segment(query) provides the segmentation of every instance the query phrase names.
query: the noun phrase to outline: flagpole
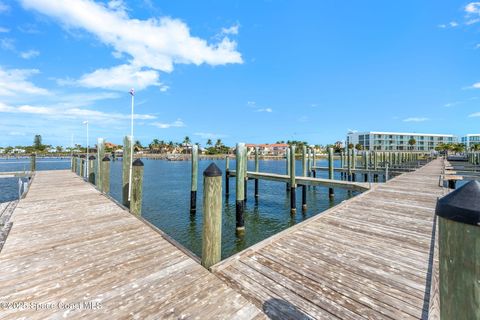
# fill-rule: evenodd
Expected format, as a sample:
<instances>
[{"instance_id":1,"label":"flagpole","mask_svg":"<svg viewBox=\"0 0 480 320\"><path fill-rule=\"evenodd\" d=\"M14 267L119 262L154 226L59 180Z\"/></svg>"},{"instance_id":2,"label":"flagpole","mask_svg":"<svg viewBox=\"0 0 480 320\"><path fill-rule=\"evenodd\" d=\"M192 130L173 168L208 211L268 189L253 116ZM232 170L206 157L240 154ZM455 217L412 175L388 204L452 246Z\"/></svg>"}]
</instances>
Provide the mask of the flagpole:
<instances>
[{"instance_id":1,"label":"flagpole","mask_svg":"<svg viewBox=\"0 0 480 320\"><path fill-rule=\"evenodd\" d=\"M132 200L131 199L132 181L132 176L133 156L134 147L133 128L134 107L134 91L133 87L130 91L131 97L131 133L130 138L131 136L131 141L130 146L131 144L130 157L129 180L129 184L128 201Z\"/></svg>"}]
</instances>

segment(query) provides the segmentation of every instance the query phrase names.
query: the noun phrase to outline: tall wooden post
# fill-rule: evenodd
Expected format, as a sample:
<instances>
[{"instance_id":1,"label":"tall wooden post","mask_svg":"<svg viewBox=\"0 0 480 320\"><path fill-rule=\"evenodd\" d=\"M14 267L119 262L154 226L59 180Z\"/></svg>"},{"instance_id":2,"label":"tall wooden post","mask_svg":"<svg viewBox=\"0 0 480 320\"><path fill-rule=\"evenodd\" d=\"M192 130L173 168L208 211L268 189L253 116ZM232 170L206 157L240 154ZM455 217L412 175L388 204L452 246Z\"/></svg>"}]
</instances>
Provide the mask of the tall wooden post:
<instances>
[{"instance_id":1,"label":"tall wooden post","mask_svg":"<svg viewBox=\"0 0 480 320\"><path fill-rule=\"evenodd\" d=\"M286 151L286 173L288 176L292 175L290 173L291 151L289 146ZM286 184L286 188L287 192L290 191L290 183L287 182Z\"/></svg>"},{"instance_id":2,"label":"tall wooden post","mask_svg":"<svg viewBox=\"0 0 480 320\"><path fill-rule=\"evenodd\" d=\"M295 145L291 145L290 148L290 197L291 209L291 213L294 214L296 213L296 191L295 170Z\"/></svg>"},{"instance_id":3,"label":"tall wooden post","mask_svg":"<svg viewBox=\"0 0 480 320\"><path fill-rule=\"evenodd\" d=\"M77 155L75 154L73 154L71 158L72 166L72 172L76 173L76 161Z\"/></svg>"},{"instance_id":4,"label":"tall wooden post","mask_svg":"<svg viewBox=\"0 0 480 320\"><path fill-rule=\"evenodd\" d=\"M90 183L95 185L95 163L96 157L93 155L91 155L88 160L89 175L88 180Z\"/></svg>"},{"instance_id":5,"label":"tall wooden post","mask_svg":"<svg viewBox=\"0 0 480 320\"><path fill-rule=\"evenodd\" d=\"M101 183L101 191L107 195L110 191L110 159L109 157L105 155L101 163L101 174L102 172L101 178L102 182Z\"/></svg>"},{"instance_id":6,"label":"tall wooden post","mask_svg":"<svg viewBox=\"0 0 480 320\"><path fill-rule=\"evenodd\" d=\"M480 319L480 277L479 273L480 267L480 181L471 181L458 189L450 193L437 201L436 212L439 224L439 233L438 237L439 249L439 255L440 319L444 320L465 319Z\"/></svg>"},{"instance_id":7,"label":"tall wooden post","mask_svg":"<svg viewBox=\"0 0 480 320\"><path fill-rule=\"evenodd\" d=\"M32 172L36 171L36 154L34 153L31 154L30 163L30 168L31 166L30 171Z\"/></svg>"},{"instance_id":8,"label":"tall wooden post","mask_svg":"<svg viewBox=\"0 0 480 320\"><path fill-rule=\"evenodd\" d=\"M308 167L307 158L307 148L304 144L303 146L302 151L302 176L306 177L307 175L307 165ZM306 211L307 207L307 202L306 197L307 187L306 185L302 185L302 211Z\"/></svg>"},{"instance_id":9,"label":"tall wooden post","mask_svg":"<svg viewBox=\"0 0 480 320\"><path fill-rule=\"evenodd\" d=\"M123 145L122 168L122 198L124 207L125 206L129 208L130 204L128 200L129 190L131 187L129 183L130 176L131 146L132 141L130 136L125 136L123 141Z\"/></svg>"},{"instance_id":10,"label":"tall wooden post","mask_svg":"<svg viewBox=\"0 0 480 320\"><path fill-rule=\"evenodd\" d=\"M102 162L104 157L105 157L105 148L104 139L102 138L98 138L97 141L97 169L98 167L97 174L97 179L98 185L96 186L100 189L98 190L103 190L102 182L103 182Z\"/></svg>"},{"instance_id":11,"label":"tall wooden post","mask_svg":"<svg viewBox=\"0 0 480 320\"><path fill-rule=\"evenodd\" d=\"M353 149L347 148L347 152L346 156L347 160L347 178L346 180L350 181L352 176L351 159L351 158L350 154L352 150Z\"/></svg>"},{"instance_id":12,"label":"tall wooden post","mask_svg":"<svg viewBox=\"0 0 480 320\"><path fill-rule=\"evenodd\" d=\"M225 195L228 196L229 196L230 185L229 181L230 177L229 162L229 156L227 155L225 159Z\"/></svg>"},{"instance_id":13,"label":"tall wooden post","mask_svg":"<svg viewBox=\"0 0 480 320\"><path fill-rule=\"evenodd\" d=\"M80 154L80 177L84 178L85 174L85 168L86 168L85 164L86 156L82 154L81 156Z\"/></svg>"},{"instance_id":14,"label":"tall wooden post","mask_svg":"<svg viewBox=\"0 0 480 320\"><path fill-rule=\"evenodd\" d=\"M242 232L245 230L244 221L245 195L244 191L245 189L245 167L245 159L244 161L245 153L245 143L238 143L236 149L236 228L237 232Z\"/></svg>"},{"instance_id":15,"label":"tall wooden post","mask_svg":"<svg viewBox=\"0 0 480 320\"><path fill-rule=\"evenodd\" d=\"M130 212L138 216L141 216L142 208L143 180L144 164L140 159L136 159L132 165L132 189L130 205Z\"/></svg>"},{"instance_id":16,"label":"tall wooden post","mask_svg":"<svg viewBox=\"0 0 480 320\"><path fill-rule=\"evenodd\" d=\"M328 166L329 178L330 180L334 180L334 151L332 147L329 147L328 150ZM331 186L329 189L329 197L334 197L334 190Z\"/></svg>"},{"instance_id":17,"label":"tall wooden post","mask_svg":"<svg viewBox=\"0 0 480 320\"><path fill-rule=\"evenodd\" d=\"M221 238L222 216L222 172L213 162L203 173L204 178L203 207L203 230L202 253L201 263L205 268L209 268L221 260Z\"/></svg>"},{"instance_id":18,"label":"tall wooden post","mask_svg":"<svg viewBox=\"0 0 480 320\"><path fill-rule=\"evenodd\" d=\"M255 148L255 171L258 172L259 172L259 149L257 145ZM257 179L255 179L255 191L254 189L255 195L255 199L258 199L259 195L259 180Z\"/></svg>"},{"instance_id":19,"label":"tall wooden post","mask_svg":"<svg viewBox=\"0 0 480 320\"><path fill-rule=\"evenodd\" d=\"M190 204L190 213L195 213L196 211L197 193L197 189L198 181L197 183L198 175L198 145L193 145L192 147L191 162L191 183Z\"/></svg>"},{"instance_id":20,"label":"tall wooden post","mask_svg":"<svg viewBox=\"0 0 480 320\"><path fill-rule=\"evenodd\" d=\"M315 179L316 177L316 154L315 147L313 147L312 150L312 175Z\"/></svg>"},{"instance_id":21,"label":"tall wooden post","mask_svg":"<svg viewBox=\"0 0 480 320\"><path fill-rule=\"evenodd\" d=\"M244 164L243 169L244 167L244 200L246 206L248 191L248 176L247 172L248 168L248 149L246 148L244 148L244 154L243 158Z\"/></svg>"},{"instance_id":22,"label":"tall wooden post","mask_svg":"<svg viewBox=\"0 0 480 320\"><path fill-rule=\"evenodd\" d=\"M364 168L366 171L364 175L365 177L365 182L368 182L368 177L369 161L369 152L366 150L365 150L363 155L364 159Z\"/></svg>"}]
</instances>

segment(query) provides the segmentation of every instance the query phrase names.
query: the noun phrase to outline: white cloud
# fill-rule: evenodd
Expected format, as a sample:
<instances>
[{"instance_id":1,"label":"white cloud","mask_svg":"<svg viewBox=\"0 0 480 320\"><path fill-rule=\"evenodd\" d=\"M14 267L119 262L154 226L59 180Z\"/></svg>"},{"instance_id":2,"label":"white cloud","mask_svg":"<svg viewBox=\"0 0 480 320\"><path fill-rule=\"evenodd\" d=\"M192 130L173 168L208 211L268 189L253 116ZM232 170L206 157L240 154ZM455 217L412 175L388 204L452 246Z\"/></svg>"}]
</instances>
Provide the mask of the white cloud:
<instances>
[{"instance_id":1,"label":"white cloud","mask_svg":"<svg viewBox=\"0 0 480 320\"><path fill-rule=\"evenodd\" d=\"M226 36L216 43L210 44L200 38L192 36L188 27L183 21L167 17L153 18L142 20L130 18L122 1L110 1L106 6L101 3L85 0L58 1L46 0L20 0L25 9L32 9L58 20L67 28L83 29L94 35L102 42L112 47L116 55L125 54L132 58L129 61L130 66L123 65L109 69L99 69L99 74L95 72L83 76L79 83L88 86L98 86L106 88L131 87L130 79L139 80L145 86L158 84L158 74L154 71L172 72L174 63L201 65L199 64L220 65L243 62L241 55L236 49L237 43ZM136 74L135 76L125 76L105 86L96 81L89 81L97 76L110 74L115 70L119 70L122 68Z\"/></svg>"},{"instance_id":2,"label":"white cloud","mask_svg":"<svg viewBox=\"0 0 480 320\"><path fill-rule=\"evenodd\" d=\"M142 70L132 65L120 65L107 69L99 69L91 73L83 75L76 83L81 86L92 88L100 88L123 91L128 91L132 86L138 91L152 85L159 86L161 85L159 81L159 72L155 70Z\"/></svg>"},{"instance_id":3,"label":"white cloud","mask_svg":"<svg viewBox=\"0 0 480 320\"><path fill-rule=\"evenodd\" d=\"M212 133L202 132L197 132L193 134L196 136L198 136L203 139L215 139L226 138L227 136L228 135Z\"/></svg>"},{"instance_id":4,"label":"white cloud","mask_svg":"<svg viewBox=\"0 0 480 320\"><path fill-rule=\"evenodd\" d=\"M0 103L0 113L15 113L37 115L41 115L58 119L89 119L101 121L112 120L127 120L131 118L131 114L111 113L88 109L76 108L72 108L64 109L52 107L39 106L23 105L16 107L10 106ZM151 120L156 119L156 116L145 114L134 114L134 119L141 120Z\"/></svg>"},{"instance_id":5,"label":"white cloud","mask_svg":"<svg viewBox=\"0 0 480 320\"><path fill-rule=\"evenodd\" d=\"M11 51L15 51L15 49L14 40L9 38L3 38L1 39L0 40L0 47L5 50Z\"/></svg>"},{"instance_id":6,"label":"white cloud","mask_svg":"<svg viewBox=\"0 0 480 320\"><path fill-rule=\"evenodd\" d=\"M475 112L477 113L473 113L468 116L469 117L480 117L480 112Z\"/></svg>"},{"instance_id":7,"label":"white cloud","mask_svg":"<svg viewBox=\"0 0 480 320\"><path fill-rule=\"evenodd\" d=\"M29 51L21 52L20 55L23 59L29 59L37 57L40 53L39 51L35 50L27 50Z\"/></svg>"},{"instance_id":8,"label":"white cloud","mask_svg":"<svg viewBox=\"0 0 480 320\"><path fill-rule=\"evenodd\" d=\"M166 123L156 122L151 123L151 125L155 126L161 129L165 129L175 127L185 127L185 123L180 119L178 119L175 121L170 123Z\"/></svg>"},{"instance_id":9,"label":"white cloud","mask_svg":"<svg viewBox=\"0 0 480 320\"><path fill-rule=\"evenodd\" d=\"M224 34L229 35L227 34L237 35L239 30L239 24L235 24L228 28L222 28L222 34Z\"/></svg>"},{"instance_id":10,"label":"white cloud","mask_svg":"<svg viewBox=\"0 0 480 320\"><path fill-rule=\"evenodd\" d=\"M473 83L472 88L476 89L480 89L480 82L478 82L474 84Z\"/></svg>"},{"instance_id":11,"label":"white cloud","mask_svg":"<svg viewBox=\"0 0 480 320\"><path fill-rule=\"evenodd\" d=\"M428 119L430 118L422 117L410 117L405 119L402 121L407 122L422 122L430 120Z\"/></svg>"},{"instance_id":12,"label":"white cloud","mask_svg":"<svg viewBox=\"0 0 480 320\"><path fill-rule=\"evenodd\" d=\"M256 104L256 102L254 101L247 101L247 105L250 106L255 106Z\"/></svg>"},{"instance_id":13,"label":"white cloud","mask_svg":"<svg viewBox=\"0 0 480 320\"><path fill-rule=\"evenodd\" d=\"M465 6L465 12L466 12L470 14L480 14L480 2L471 2Z\"/></svg>"},{"instance_id":14,"label":"white cloud","mask_svg":"<svg viewBox=\"0 0 480 320\"><path fill-rule=\"evenodd\" d=\"M0 13L8 12L10 9L10 7L2 1L0 1Z\"/></svg>"},{"instance_id":15,"label":"white cloud","mask_svg":"<svg viewBox=\"0 0 480 320\"><path fill-rule=\"evenodd\" d=\"M27 79L34 75L39 73L39 71L35 69L5 69L0 66L0 96L17 96L26 94L33 95L47 95L49 94L48 90L39 87L35 85Z\"/></svg>"},{"instance_id":16,"label":"white cloud","mask_svg":"<svg viewBox=\"0 0 480 320\"><path fill-rule=\"evenodd\" d=\"M265 112L270 113L274 111L270 108L261 108L254 111L259 112Z\"/></svg>"},{"instance_id":17,"label":"white cloud","mask_svg":"<svg viewBox=\"0 0 480 320\"><path fill-rule=\"evenodd\" d=\"M0 33L7 33L11 31L7 28L1 27L0 27Z\"/></svg>"}]
</instances>

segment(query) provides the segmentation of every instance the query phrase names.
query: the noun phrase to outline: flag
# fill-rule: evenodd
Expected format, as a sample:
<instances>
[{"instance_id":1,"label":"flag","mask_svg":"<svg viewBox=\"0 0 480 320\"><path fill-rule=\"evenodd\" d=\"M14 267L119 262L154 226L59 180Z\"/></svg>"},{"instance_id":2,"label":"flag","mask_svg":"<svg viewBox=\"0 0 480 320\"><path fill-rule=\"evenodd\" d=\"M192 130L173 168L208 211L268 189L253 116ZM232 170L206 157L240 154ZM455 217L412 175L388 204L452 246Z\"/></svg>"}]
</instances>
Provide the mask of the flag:
<instances>
[{"instance_id":1,"label":"flag","mask_svg":"<svg viewBox=\"0 0 480 320\"><path fill-rule=\"evenodd\" d=\"M135 94L134 88L131 88L129 92L133 97Z\"/></svg>"}]
</instances>

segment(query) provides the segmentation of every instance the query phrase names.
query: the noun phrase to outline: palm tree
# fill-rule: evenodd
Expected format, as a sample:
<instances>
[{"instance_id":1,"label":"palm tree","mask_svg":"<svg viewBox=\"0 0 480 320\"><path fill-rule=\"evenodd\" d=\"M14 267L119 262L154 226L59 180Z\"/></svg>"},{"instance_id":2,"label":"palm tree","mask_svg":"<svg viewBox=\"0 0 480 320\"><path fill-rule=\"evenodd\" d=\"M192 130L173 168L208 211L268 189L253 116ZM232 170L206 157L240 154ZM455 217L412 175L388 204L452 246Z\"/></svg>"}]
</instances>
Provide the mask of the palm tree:
<instances>
[{"instance_id":1,"label":"palm tree","mask_svg":"<svg viewBox=\"0 0 480 320\"><path fill-rule=\"evenodd\" d=\"M207 146L211 146L212 144L212 140L210 139L208 139L206 144Z\"/></svg>"},{"instance_id":2,"label":"palm tree","mask_svg":"<svg viewBox=\"0 0 480 320\"><path fill-rule=\"evenodd\" d=\"M184 139L183 143L188 145L188 143L189 145L191 141L189 137L187 135Z\"/></svg>"},{"instance_id":3,"label":"palm tree","mask_svg":"<svg viewBox=\"0 0 480 320\"><path fill-rule=\"evenodd\" d=\"M355 146L355 149L358 151L363 150L363 146L359 143L358 142Z\"/></svg>"},{"instance_id":4,"label":"palm tree","mask_svg":"<svg viewBox=\"0 0 480 320\"><path fill-rule=\"evenodd\" d=\"M216 144L215 142L215 147L221 147L223 144L221 140L222 139L217 139Z\"/></svg>"}]
</instances>

